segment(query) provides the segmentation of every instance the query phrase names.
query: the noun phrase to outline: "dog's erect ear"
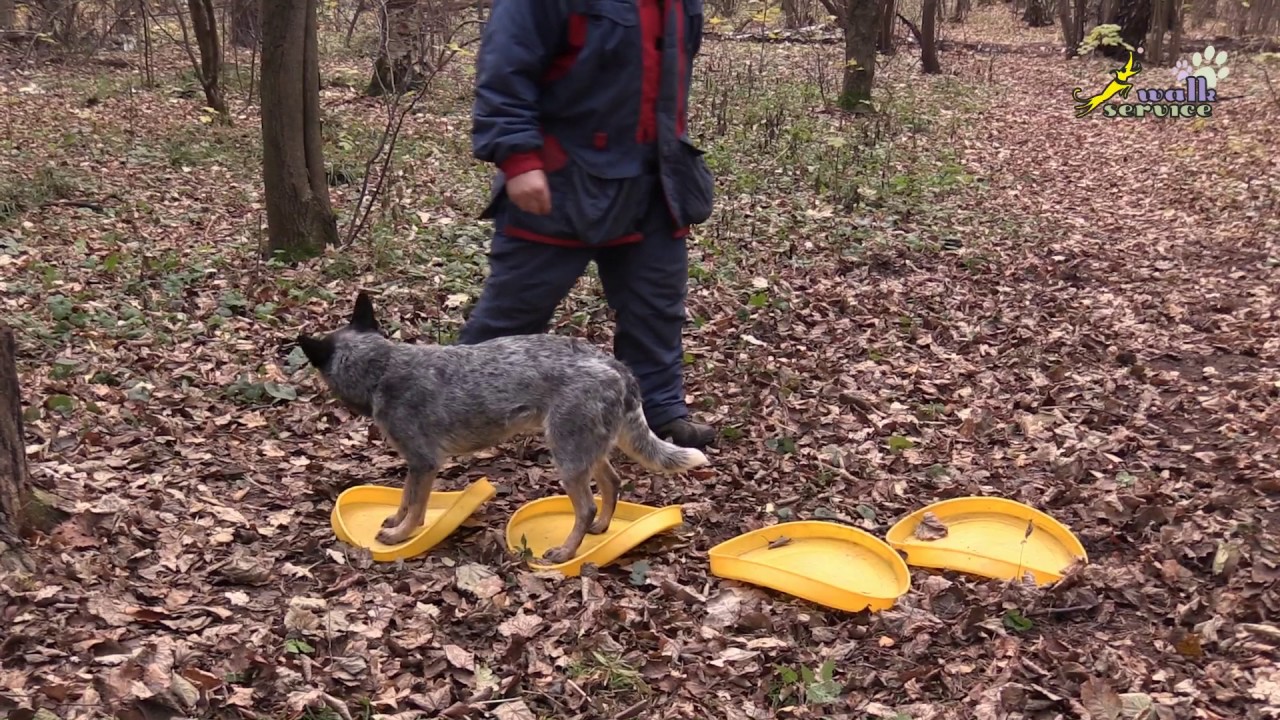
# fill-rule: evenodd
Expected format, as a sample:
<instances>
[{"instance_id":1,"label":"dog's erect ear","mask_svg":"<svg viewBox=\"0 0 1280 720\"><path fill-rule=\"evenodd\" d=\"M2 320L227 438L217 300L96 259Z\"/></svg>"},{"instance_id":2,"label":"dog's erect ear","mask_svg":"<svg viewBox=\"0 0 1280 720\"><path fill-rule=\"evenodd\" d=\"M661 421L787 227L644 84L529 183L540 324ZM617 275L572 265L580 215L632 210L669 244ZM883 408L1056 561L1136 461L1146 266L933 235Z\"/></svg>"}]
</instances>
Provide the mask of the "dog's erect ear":
<instances>
[{"instance_id":1,"label":"dog's erect ear","mask_svg":"<svg viewBox=\"0 0 1280 720\"><path fill-rule=\"evenodd\" d=\"M316 368L323 371L327 369L335 352L335 344L331 338L315 338L307 336L298 336L298 343L310 363Z\"/></svg>"},{"instance_id":2,"label":"dog's erect ear","mask_svg":"<svg viewBox=\"0 0 1280 720\"><path fill-rule=\"evenodd\" d=\"M355 302L355 306L349 323L355 328L361 331L377 332L379 328L371 299L364 290L358 292Z\"/></svg>"}]
</instances>

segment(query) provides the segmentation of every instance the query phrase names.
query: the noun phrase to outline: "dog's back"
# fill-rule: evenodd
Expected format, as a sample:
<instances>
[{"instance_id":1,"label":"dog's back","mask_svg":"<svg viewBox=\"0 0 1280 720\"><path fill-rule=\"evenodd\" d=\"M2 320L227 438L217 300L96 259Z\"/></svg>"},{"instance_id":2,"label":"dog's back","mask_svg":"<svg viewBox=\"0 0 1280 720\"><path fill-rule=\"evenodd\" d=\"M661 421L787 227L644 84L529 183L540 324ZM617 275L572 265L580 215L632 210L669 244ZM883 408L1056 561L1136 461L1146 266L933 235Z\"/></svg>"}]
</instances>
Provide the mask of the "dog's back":
<instances>
[{"instance_id":1,"label":"dog's back","mask_svg":"<svg viewBox=\"0 0 1280 720\"><path fill-rule=\"evenodd\" d=\"M374 394L372 408L375 422L398 444L428 442L439 452L450 455L467 453L493 446L519 434L543 431L560 463L586 463L611 449L615 440L624 452L651 469L671 472L707 462L701 451L677 448L654 437L644 420L639 387L627 366L584 341L551 334L502 337L474 345L439 346L396 344L391 350Z\"/></svg>"},{"instance_id":2,"label":"dog's back","mask_svg":"<svg viewBox=\"0 0 1280 720\"><path fill-rule=\"evenodd\" d=\"M621 413L628 384L614 360L579 340L552 335L502 337L475 345L432 346L395 345L374 394L374 418L392 437L415 434L420 427L445 436L432 439L446 455L470 452L500 443L513 435L541 430L553 404L571 394L586 417Z\"/></svg>"}]
</instances>

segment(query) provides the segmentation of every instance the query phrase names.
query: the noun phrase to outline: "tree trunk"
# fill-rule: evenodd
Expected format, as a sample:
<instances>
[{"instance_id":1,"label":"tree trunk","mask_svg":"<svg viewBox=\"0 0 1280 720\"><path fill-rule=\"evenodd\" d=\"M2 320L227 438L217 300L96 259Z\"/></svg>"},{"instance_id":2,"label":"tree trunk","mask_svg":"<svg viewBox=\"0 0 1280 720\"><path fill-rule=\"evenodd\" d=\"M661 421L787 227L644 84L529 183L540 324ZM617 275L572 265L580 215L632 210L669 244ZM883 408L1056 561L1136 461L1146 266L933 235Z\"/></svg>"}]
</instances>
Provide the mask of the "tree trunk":
<instances>
[{"instance_id":1,"label":"tree trunk","mask_svg":"<svg viewBox=\"0 0 1280 720\"><path fill-rule=\"evenodd\" d=\"M926 74L941 74L942 70L938 57L937 44L937 34L938 0L922 0L921 49L922 71Z\"/></svg>"},{"instance_id":2,"label":"tree trunk","mask_svg":"<svg viewBox=\"0 0 1280 720\"><path fill-rule=\"evenodd\" d=\"M1058 8L1059 20L1064 40L1067 57L1073 57L1078 54L1078 48L1083 39L1083 13L1086 0L1058 0Z\"/></svg>"},{"instance_id":3,"label":"tree trunk","mask_svg":"<svg viewBox=\"0 0 1280 720\"><path fill-rule=\"evenodd\" d=\"M842 109L860 114L873 111L872 90L874 78L877 36L880 29L880 14L884 0L847 0L845 36L845 62L842 87L839 103Z\"/></svg>"},{"instance_id":4,"label":"tree trunk","mask_svg":"<svg viewBox=\"0 0 1280 720\"><path fill-rule=\"evenodd\" d=\"M1135 49L1141 46L1151 26L1151 15L1152 5L1151 0L1119 0L1116 12L1116 22L1120 27L1120 36L1123 41ZM1128 50L1121 44L1107 46L1103 45L1098 48L1107 57L1118 60L1128 58Z\"/></svg>"},{"instance_id":5,"label":"tree trunk","mask_svg":"<svg viewBox=\"0 0 1280 720\"><path fill-rule=\"evenodd\" d=\"M10 30L14 29L16 18L16 7L15 0L0 0L0 30Z\"/></svg>"},{"instance_id":6,"label":"tree trunk","mask_svg":"<svg viewBox=\"0 0 1280 720\"><path fill-rule=\"evenodd\" d=\"M788 29L795 29L808 26L813 24L812 6L808 0L782 0L781 4L784 18L784 26Z\"/></svg>"},{"instance_id":7,"label":"tree trunk","mask_svg":"<svg viewBox=\"0 0 1280 720\"><path fill-rule=\"evenodd\" d=\"M818 0L825 11L831 16L835 18L835 23L843 32L847 27L847 21L846 17L847 9L846 0Z\"/></svg>"},{"instance_id":8,"label":"tree trunk","mask_svg":"<svg viewBox=\"0 0 1280 720\"><path fill-rule=\"evenodd\" d=\"M1101 0L1098 7L1097 25L1109 24L1113 24L1115 19L1116 7L1116 0Z\"/></svg>"},{"instance_id":9,"label":"tree trunk","mask_svg":"<svg viewBox=\"0 0 1280 720\"><path fill-rule=\"evenodd\" d=\"M337 224L330 203L324 163L320 119L316 0L263 0L262 24L261 117L264 148L264 184L269 236L265 253L268 258L281 253L287 261L318 255L325 245L337 244Z\"/></svg>"},{"instance_id":10,"label":"tree trunk","mask_svg":"<svg viewBox=\"0 0 1280 720\"><path fill-rule=\"evenodd\" d=\"M238 47L248 49L257 48L259 39L259 16L260 4L259 0L231 0L230 4L231 20L231 42Z\"/></svg>"},{"instance_id":11,"label":"tree trunk","mask_svg":"<svg viewBox=\"0 0 1280 720\"><path fill-rule=\"evenodd\" d=\"M883 5L880 9L877 43L877 52L886 55L891 55L895 53L894 40L894 19L897 12L897 0L882 0Z\"/></svg>"},{"instance_id":12,"label":"tree trunk","mask_svg":"<svg viewBox=\"0 0 1280 720\"><path fill-rule=\"evenodd\" d=\"M1053 24L1053 20L1047 5L1047 0L1029 0L1022 19L1030 27L1044 27Z\"/></svg>"},{"instance_id":13,"label":"tree trunk","mask_svg":"<svg viewBox=\"0 0 1280 720\"><path fill-rule=\"evenodd\" d=\"M221 57L221 48L219 40L215 14L212 0L187 0L192 19L193 31L200 51L200 73L202 85L208 106L219 113L224 120L230 119L220 83Z\"/></svg>"},{"instance_id":14,"label":"tree trunk","mask_svg":"<svg viewBox=\"0 0 1280 720\"><path fill-rule=\"evenodd\" d=\"M16 369L16 345L12 330L0 325L0 558L5 566L11 564L9 556L20 553L22 536L32 527L28 510L31 500L27 480L27 471L20 388Z\"/></svg>"},{"instance_id":15,"label":"tree trunk","mask_svg":"<svg viewBox=\"0 0 1280 720\"><path fill-rule=\"evenodd\" d=\"M417 12L418 6L417 0L381 0L379 7L380 45L379 52L375 60L373 73L366 91L366 95L401 94L411 89L416 89L421 81L417 68L416 38L423 24Z\"/></svg>"},{"instance_id":16,"label":"tree trunk","mask_svg":"<svg viewBox=\"0 0 1280 720\"><path fill-rule=\"evenodd\" d=\"M1153 7L1152 28L1145 44L1144 60L1153 64L1163 64L1165 60L1164 36L1167 28L1168 20L1165 13L1168 7L1167 0L1153 0Z\"/></svg>"}]
</instances>

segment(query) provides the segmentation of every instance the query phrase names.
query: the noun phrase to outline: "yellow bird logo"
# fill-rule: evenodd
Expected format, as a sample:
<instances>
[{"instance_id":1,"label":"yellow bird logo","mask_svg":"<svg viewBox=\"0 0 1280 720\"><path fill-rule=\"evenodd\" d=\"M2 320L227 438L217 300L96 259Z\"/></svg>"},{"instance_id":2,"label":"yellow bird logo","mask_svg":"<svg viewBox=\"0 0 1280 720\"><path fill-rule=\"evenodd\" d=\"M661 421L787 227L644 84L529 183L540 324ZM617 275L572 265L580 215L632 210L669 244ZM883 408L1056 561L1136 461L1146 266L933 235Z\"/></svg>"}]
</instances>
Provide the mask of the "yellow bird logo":
<instances>
[{"instance_id":1,"label":"yellow bird logo","mask_svg":"<svg viewBox=\"0 0 1280 720\"><path fill-rule=\"evenodd\" d=\"M1129 51L1127 61L1124 67L1114 70L1115 76L1100 94L1087 98L1081 97L1081 88L1074 88L1073 97L1080 104L1076 105L1076 117L1083 117L1114 96L1118 94L1126 99L1134 84L1127 81L1140 72L1142 67L1135 67L1135 63L1133 51Z\"/></svg>"}]
</instances>

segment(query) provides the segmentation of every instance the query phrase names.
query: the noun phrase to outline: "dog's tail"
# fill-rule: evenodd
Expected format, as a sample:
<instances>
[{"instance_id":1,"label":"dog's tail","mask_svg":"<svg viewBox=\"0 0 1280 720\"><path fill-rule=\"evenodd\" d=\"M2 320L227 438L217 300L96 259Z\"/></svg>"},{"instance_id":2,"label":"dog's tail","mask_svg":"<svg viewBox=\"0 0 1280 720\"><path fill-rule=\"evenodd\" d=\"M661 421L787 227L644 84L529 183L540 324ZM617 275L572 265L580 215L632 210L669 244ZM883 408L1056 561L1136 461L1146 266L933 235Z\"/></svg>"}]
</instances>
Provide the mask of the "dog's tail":
<instances>
[{"instance_id":1,"label":"dog's tail","mask_svg":"<svg viewBox=\"0 0 1280 720\"><path fill-rule=\"evenodd\" d=\"M685 471L709 463L707 457L698 449L679 447L656 436L649 427L643 412L640 389L634 376L624 369L622 373L626 379L627 387L625 401L626 413L617 446L628 456L650 471L668 473Z\"/></svg>"}]
</instances>

